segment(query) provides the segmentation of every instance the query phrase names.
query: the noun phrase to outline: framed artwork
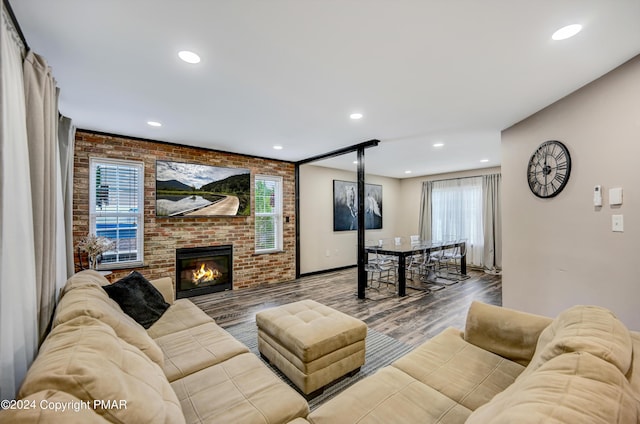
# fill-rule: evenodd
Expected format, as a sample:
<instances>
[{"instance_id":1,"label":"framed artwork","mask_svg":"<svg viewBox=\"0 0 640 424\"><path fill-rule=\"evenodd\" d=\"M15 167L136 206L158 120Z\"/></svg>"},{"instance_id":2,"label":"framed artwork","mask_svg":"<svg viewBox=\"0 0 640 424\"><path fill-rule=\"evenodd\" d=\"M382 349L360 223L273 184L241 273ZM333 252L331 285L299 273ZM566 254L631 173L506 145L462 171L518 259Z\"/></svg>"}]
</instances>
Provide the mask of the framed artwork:
<instances>
[{"instance_id":1,"label":"framed artwork","mask_svg":"<svg viewBox=\"0 0 640 424\"><path fill-rule=\"evenodd\" d=\"M176 217L231 216L250 216L251 193L250 170L242 168L234 168L157 160L156 165L156 217Z\"/></svg>"},{"instance_id":2,"label":"framed artwork","mask_svg":"<svg viewBox=\"0 0 640 424\"><path fill-rule=\"evenodd\" d=\"M334 231L348 231L357 230L358 201L357 196L357 184L353 182L337 180L333 180L333 223ZM373 184L365 184L365 229L382 229L382 186Z\"/></svg>"}]
</instances>

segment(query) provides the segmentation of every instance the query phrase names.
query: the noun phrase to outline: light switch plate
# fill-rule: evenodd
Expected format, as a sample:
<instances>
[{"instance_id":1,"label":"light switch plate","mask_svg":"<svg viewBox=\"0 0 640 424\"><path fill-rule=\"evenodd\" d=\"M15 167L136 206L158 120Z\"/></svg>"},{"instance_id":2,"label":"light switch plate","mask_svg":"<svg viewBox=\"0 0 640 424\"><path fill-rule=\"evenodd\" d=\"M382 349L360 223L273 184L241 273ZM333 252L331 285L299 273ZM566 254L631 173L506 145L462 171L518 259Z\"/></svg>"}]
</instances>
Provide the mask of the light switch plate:
<instances>
[{"instance_id":1,"label":"light switch plate","mask_svg":"<svg viewBox=\"0 0 640 424\"><path fill-rule=\"evenodd\" d=\"M622 199L623 195L622 188L612 188L610 189L609 190L609 204L612 205L620 205L623 203Z\"/></svg>"},{"instance_id":2,"label":"light switch plate","mask_svg":"<svg viewBox=\"0 0 640 424\"><path fill-rule=\"evenodd\" d=\"M623 215L612 215L612 231L615 232L623 232Z\"/></svg>"}]
</instances>

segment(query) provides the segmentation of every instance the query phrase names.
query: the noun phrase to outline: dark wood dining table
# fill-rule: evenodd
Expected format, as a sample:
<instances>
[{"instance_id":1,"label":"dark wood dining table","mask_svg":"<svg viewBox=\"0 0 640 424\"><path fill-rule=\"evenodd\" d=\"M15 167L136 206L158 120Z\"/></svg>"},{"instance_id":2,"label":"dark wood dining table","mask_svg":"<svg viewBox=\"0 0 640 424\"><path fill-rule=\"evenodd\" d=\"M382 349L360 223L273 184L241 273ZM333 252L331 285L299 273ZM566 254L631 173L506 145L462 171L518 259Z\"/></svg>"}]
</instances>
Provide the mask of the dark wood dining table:
<instances>
[{"instance_id":1,"label":"dark wood dining table","mask_svg":"<svg viewBox=\"0 0 640 424\"><path fill-rule=\"evenodd\" d=\"M382 246L374 245L365 246L365 251L369 253L377 253L383 255L390 255L398 257L398 296L402 297L406 295L406 259L411 256L424 253L427 249L426 255L434 251L454 248L465 243L464 241L444 243L435 243L432 247L432 242L426 242L422 241L415 243L404 242L400 244L395 244L392 242L383 244ZM461 257L461 273L466 276L466 255Z\"/></svg>"}]
</instances>

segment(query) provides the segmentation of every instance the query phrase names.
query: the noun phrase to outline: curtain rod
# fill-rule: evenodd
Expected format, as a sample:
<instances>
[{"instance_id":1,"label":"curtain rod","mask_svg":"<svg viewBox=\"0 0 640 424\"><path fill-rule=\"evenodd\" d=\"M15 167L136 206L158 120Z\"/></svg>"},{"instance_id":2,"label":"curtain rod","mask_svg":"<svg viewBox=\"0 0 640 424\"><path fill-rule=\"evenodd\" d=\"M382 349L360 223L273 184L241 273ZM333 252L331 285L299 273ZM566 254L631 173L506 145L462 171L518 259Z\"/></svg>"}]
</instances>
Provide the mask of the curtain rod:
<instances>
[{"instance_id":1,"label":"curtain rod","mask_svg":"<svg viewBox=\"0 0 640 424\"><path fill-rule=\"evenodd\" d=\"M501 175L500 171L499 173L483 174L472 176L460 177L443 179L433 180L425 180L422 182L438 182L449 181L465 179L476 178L485 176L490 175Z\"/></svg>"},{"instance_id":2,"label":"curtain rod","mask_svg":"<svg viewBox=\"0 0 640 424\"><path fill-rule=\"evenodd\" d=\"M8 0L2 0L8 15L23 44L25 48L25 52L29 52L30 48L23 33L18 21Z\"/></svg>"}]
</instances>

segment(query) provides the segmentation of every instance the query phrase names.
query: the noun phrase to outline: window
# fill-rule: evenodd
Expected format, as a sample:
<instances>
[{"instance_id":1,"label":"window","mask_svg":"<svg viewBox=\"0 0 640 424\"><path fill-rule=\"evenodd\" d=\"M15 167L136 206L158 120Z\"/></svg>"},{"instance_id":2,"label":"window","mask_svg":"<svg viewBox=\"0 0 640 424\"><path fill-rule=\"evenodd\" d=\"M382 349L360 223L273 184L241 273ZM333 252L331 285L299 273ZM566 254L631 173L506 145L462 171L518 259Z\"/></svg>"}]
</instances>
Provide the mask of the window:
<instances>
[{"instance_id":1,"label":"window","mask_svg":"<svg viewBox=\"0 0 640 424\"><path fill-rule=\"evenodd\" d=\"M483 229L483 214L482 177L456 179L437 181L433 182L431 195L432 209L432 240L445 241L456 239L467 239L467 262L476 265L481 264L484 240Z\"/></svg>"},{"instance_id":2,"label":"window","mask_svg":"<svg viewBox=\"0 0 640 424\"><path fill-rule=\"evenodd\" d=\"M263 253L282 250L283 246L282 215L282 177L277 177L260 175L256 175L255 180L255 249L257 253Z\"/></svg>"},{"instance_id":3,"label":"window","mask_svg":"<svg viewBox=\"0 0 640 424\"><path fill-rule=\"evenodd\" d=\"M115 248L103 254L100 266L106 268L128 267L142 265L143 259L143 220L144 166L142 162L129 161L99 158L90 158L90 232L99 236L103 236L115 242Z\"/></svg>"}]
</instances>

